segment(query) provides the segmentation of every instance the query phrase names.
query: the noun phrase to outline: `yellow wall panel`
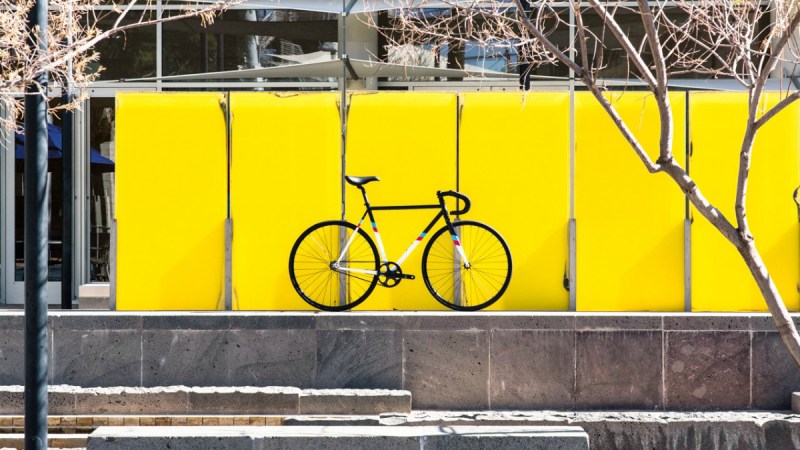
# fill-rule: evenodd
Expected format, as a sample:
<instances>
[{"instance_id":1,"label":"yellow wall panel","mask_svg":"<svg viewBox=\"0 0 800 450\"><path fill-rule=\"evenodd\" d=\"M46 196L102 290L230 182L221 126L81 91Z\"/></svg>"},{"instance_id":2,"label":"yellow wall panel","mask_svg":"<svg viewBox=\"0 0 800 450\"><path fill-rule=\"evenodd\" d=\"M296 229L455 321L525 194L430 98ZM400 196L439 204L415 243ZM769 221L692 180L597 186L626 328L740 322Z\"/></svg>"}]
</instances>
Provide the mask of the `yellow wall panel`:
<instances>
[{"instance_id":1,"label":"yellow wall panel","mask_svg":"<svg viewBox=\"0 0 800 450\"><path fill-rule=\"evenodd\" d=\"M226 217L226 137L224 116L220 105L223 95L208 93L174 94L119 93L117 97L116 128L116 177L117 259L116 288L117 310L210 310L224 308L224 225Z\"/></svg>"},{"instance_id":2,"label":"yellow wall panel","mask_svg":"<svg viewBox=\"0 0 800 450\"><path fill-rule=\"evenodd\" d=\"M305 229L318 221L341 218L341 134L337 93L232 93L231 98L233 119L232 124L231 213L234 229L232 256L234 292L234 309L259 310L313 310L293 289L288 272L288 261L292 245Z\"/></svg>"},{"instance_id":3,"label":"yellow wall panel","mask_svg":"<svg viewBox=\"0 0 800 450\"><path fill-rule=\"evenodd\" d=\"M772 119L757 135L753 152L747 202L748 217L756 244L788 308L797 311L800 307L800 296L797 289L800 272L800 232L797 207L791 197L800 182L798 151L800 147L800 108L795 103ZM704 194L735 225L734 209L740 150L747 112L747 93L692 93L690 100L690 122L693 150L690 165L691 174ZM694 311L767 311L766 305L742 258L730 243L707 221L693 209L692 244L692 302ZM770 106L779 100L778 93L770 93L765 100Z\"/></svg>"},{"instance_id":4,"label":"yellow wall panel","mask_svg":"<svg viewBox=\"0 0 800 450\"><path fill-rule=\"evenodd\" d=\"M589 92L576 93L575 212L577 232L577 298L577 309L584 311L680 311L684 309L684 232L685 202L683 194L666 174L650 175L594 97ZM622 117L653 159L657 159L660 122L656 105L649 93L627 92L608 94ZM675 92L671 97L675 123L674 150L676 159L682 164L685 156L685 95Z\"/></svg>"},{"instance_id":5,"label":"yellow wall panel","mask_svg":"<svg viewBox=\"0 0 800 450\"><path fill-rule=\"evenodd\" d=\"M420 204L437 204L435 191L456 189L457 96L453 93L366 93L352 95L347 123L346 174L354 176L375 175L382 180L368 184L366 188L372 205ZM428 292L421 277L421 256L427 239L403 265L403 272L417 275L417 280L405 280L393 288L377 287L370 297L357 308L362 310L421 309L445 309ZM433 210L418 211L380 211L375 214L389 261L396 261L435 215ZM356 224L363 212L363 201L359 190L352 186L346 185L346 218Z\"/></svg>"},{"instance_id":6,"label":"yellow wall panel","mask_svg":"<svg viewBox=\"0 0 800 450\"><path fill-rule=\"evenodd\" d=\"M506 240L512 253L513 269L511 282L504 296L489 309L498 310L568 310L569 296L563 285L568 250L569 190L570 186L569 97L569 93L462 93L459 152L459 189L473 200L473 209L463 218L482 221L496 229Z\"/></svg>"}]
</instances>

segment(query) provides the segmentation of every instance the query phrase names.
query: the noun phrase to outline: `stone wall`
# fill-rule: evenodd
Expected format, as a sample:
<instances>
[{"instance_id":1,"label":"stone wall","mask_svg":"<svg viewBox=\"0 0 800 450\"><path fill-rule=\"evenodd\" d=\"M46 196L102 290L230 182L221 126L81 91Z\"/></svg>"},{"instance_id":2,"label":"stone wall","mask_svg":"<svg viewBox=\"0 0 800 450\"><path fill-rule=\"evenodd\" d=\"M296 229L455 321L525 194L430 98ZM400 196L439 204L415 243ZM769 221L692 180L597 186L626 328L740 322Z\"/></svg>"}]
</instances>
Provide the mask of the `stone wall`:
<instances>
[{"instance_id":1,"label":"stone wall","mask_svg":"<svg viewBox=\"0 0 800 450\"><path fill-rule=\"evenodd\" d=\"M680 314L490 313L421 312L417 313L272 313L250 312L224 313L138 313L59 311L50 313L50 383L83 386L290 386L302 388L377 388L410 390L415 409L493 410L520 409L590 410L594 409L691 410L790 409L790 392L800 390L800 372L794 367L767 314ZM0 312L0 385L23 384L23 312Z\"/></svg>"}]
</instances>

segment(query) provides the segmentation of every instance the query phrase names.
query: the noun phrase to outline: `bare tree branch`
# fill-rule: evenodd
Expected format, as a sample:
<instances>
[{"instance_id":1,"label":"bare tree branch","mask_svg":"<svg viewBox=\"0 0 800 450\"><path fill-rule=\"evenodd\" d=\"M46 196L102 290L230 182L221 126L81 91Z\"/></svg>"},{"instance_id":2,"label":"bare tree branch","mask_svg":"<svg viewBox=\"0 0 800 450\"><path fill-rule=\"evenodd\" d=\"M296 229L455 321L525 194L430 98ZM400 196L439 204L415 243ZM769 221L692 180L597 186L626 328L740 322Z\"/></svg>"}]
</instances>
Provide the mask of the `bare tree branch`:
<instances>
[{"instance_id":1,"label":"bare tree branch","mask_svg":"<svg viewBox=\"0 0 800 450\"><path fill-rule=\"evenodd\" d=\"M51 0L48 16L47 49L40 50L35 37L31 35L27 25L27 14L33 3L29 1L0 0L0 58L0 101L6 105L6 114L0 117L0 127L12 128L22 109L20 97L25 90L25 86L36 86L41 95L47 95L45 86L36 85L36 80L41 74L48 73L51 85L73 84L79 93L75 101L68 105L60 105L57 109L72 109L86 97L80 90L98 77L100 71L89 68L99 59L94 46L113 35L137 28L199 16L204 23L210 23L217 13L244 0L220 0L208 5L193 5L179 13L166 17L153 18L148 15L155 10L150 8L150 3L145 4L138 17L131 18L140 0L132 0L123 7L113 3L102 3L110 9L97 9L102 0ZM109 29L101 30L100 20L114 19Z\"/></svg>"},{"instance_id":2,"label":"bare tree branch","mask_svg":"<svg viewBox=\"0 0 800 450\"><path fill-rule=\"evenodd\" d=\"M800 25L800 8L795 0L776 0L765 5L757 0L681 0L668 3L678 13L670 17L665 12L665 3L652 6L644 0L636 0L636 9L628 8L618 1L586 0L602 22L602 29L597 30L587 26L577 0L570 0L568 4L575 12L576 41L560 48L551 38L541 14L553 3L549 0L524 2L539 14L527 14L522 0L513 0L518 20L512 20L503 0L470 1L451 4L461 24L446 17L435 23L422 23L413 19L413 14L405 15L391 31L413 39L436 34L436 38L444 41L458 39L467 42L474 37L479 44L501 41L514 42L531 47L530 58L535 64L561 63L571 69L593 95L649 172L665 172L670 176L700 214L710 222L738 251L760 289L783 341L796 363L800 367L800 339L778 291L756 249L754 237L750 234L746 211L747 186L754 143L758 130L800 96L800 92L790 92L776 105L766 108L763 94L769 76L780 63L800 64L795 33ZM736 200L736 226L708 201L690 175L676 162L671 150L674 121L669 100L669 77L677 73L690 73L735 79L750 92L744 138L741 143ZM622 49L629 64L653 94L658 105L661 130L658 161L653 162L606 95L598 80L611 58L606 58L606 32L616 39L615 49ZM616 14L621 10L640 15L645 39L637 44L620 25ZM465 35L454 33L454 29L466 23L480 27L480 34L468 28ZM573 47L578 49L580 63L570 57ZM771 28L761 29L762 19L769 19ZM426 1L415 2L415 7L423 7ZM652 57L652 65L646 61L646 56Z\"/></svg>"}]
</instances>

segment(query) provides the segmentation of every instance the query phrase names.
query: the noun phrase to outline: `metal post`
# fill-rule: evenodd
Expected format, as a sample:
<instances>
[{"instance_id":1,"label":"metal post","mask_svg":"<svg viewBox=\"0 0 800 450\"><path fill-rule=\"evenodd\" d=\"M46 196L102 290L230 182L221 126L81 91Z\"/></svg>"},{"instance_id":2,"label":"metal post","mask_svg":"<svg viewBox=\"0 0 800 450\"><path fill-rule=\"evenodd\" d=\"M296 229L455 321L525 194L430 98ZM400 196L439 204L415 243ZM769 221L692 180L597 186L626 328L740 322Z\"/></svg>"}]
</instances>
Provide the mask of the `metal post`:
<instances>
[{"instance_id":1,"label":"metal post","mask_svg":"<svg viewBox=\"0 0 800 450\"><path fill-rule=\"evenodd\" d=\"M347 69L343 59L346 57L346 17L345 8L346 10L345 0L342 0L342 12L339 18L339 41L337 47L338 58L342 61L342 72L338 82L340 97L340 106L341 159L341 166L342 174L340 182L341 196L341 218L345 221L345 190L346 188L344 178L346 175L346 161L345 157L346 147L347 120L346 116L347 112Z\"/></svg>"},{"instance_id":2,"label":"metal post","mask_svg":"<svg viewBox=\"0 0 800 450\"><path fill-rule=\"evenodd\" d=\"M46 94L48 75L44 72L26 87L25 110L24 209L24 250L25 338L25 448L29 450L47 448L47 378L48 374L47 359L47 283L48 229L49 217L47 191L48 154L47 123L47 101ZM38 61L41 55L47 51L47 0L37 0L28 14L30 56L32 61Z\"/></svg>"},{"instance_id":3,"label":"metal post","mask_svg":"<svg viewBox=\"0 0 800 450\"><path fill-rule=\"evenodd\" d=\"M72 309L75 289L73 248L74 224L74 190L73 157L74 153L73 144L73 135L74 113L68 109L63 113L62 130L62 206L62 223L61 304L61 309ZM62 101L65 105L74 101L72 85L68 82L64 89Z\"/></svg>"},{"instance_id":4,"label":"metal post","mask_svg":"<svg viewBox=\"0 0 800 450\"><path fill-rule=\"evenodd\" d=\"M692 312L692 276L691 253L692 239L691 230L692 221L690 203L688 196L685 196L684 242L684 308L685 312ZM690 173L690 161L692 145L690 130L690 94L688 90L685 93L685 121L684 126L685 144L685 168L687 173Z\"/></svg>"},{"instance_id":5,"label":"metal post","mask_svg":"<svg viewBox=\"0 0 800 450\"><path fill-rule=\"evenodd\" d=\"M569 283L569 311L577 311L577 227L575 213L575 158L576 154L575 129L575 121L576 117L575 106L575 72L570 68L569 73L569 95L570 101L569 118L570 128L569 137L570 145L569 182L569 213L568 236L569 244L568 248L569 256L568 255L569 263L568 271ZM570 7L569 22L570 20L569 36L570 42L575 42L575 15L574 10ZM572 60L575 60L577 54L574 45L570 45L569 55Z\"/></svg>"},{"instance_id":6,"label":"metal post","mask_svg":"<svg viewBox=\"0 0 800 450\"><path fill-rule=\"evenodd\" d=\"M344 177L346 176L346 149L347 127L347 80L348 70L344 60L347 58L346 47L346 31L347 9L346 0L342 0L342 11L339 18L338 57L342 63L342 73L338 81L340 96L340 104L341 162L341 176L340 180L341 198L341 216L342 220L346 220L346 189ZM340 305L345 305L349 300L347 297L347 280L344 273L340 273L339 282ZM342 228L339 235L340 245L343 248L347 238Z\"/></svg>"}]
</instances>

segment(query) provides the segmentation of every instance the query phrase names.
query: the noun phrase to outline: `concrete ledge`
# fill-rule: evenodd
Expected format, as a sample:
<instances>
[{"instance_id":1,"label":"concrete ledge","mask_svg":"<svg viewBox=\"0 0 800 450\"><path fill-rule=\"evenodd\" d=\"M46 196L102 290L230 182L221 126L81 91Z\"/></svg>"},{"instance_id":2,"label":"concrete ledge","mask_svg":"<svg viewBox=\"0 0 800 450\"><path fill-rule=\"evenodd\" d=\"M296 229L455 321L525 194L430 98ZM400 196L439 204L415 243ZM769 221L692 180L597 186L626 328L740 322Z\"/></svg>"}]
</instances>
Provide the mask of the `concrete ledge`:
<instances>
[{"instance_id":1,"label":"concrete ledge","mask_svg":"<svg viewBox=\"0 0 800 450\"><path fill-rule=\"evenodd\" d=\"M150 450L154 448L189 449L239 449L243 450L273 448L300 450L335 449L439 450L450 449L502 449L506 450L529 449L589 450L588 436L580 427L497 426L409 427L352 426L326 427L322 426L298 426L294 427L220 427L208 428L174 427L141 428L125 427L101 427L88 437L88 450Z\"/></svg>"},{"instance_id":2,"label":"concrete ledge","mask_svg":"<svg viewBox=\"0 0 800 450\"><path fill-rule=\"evenodd\" d=\"M87 444L87 434L60 434L58 435L48 435L48 448L84 448ZM0 434L0 448L5 449L24 449L24 433Z\"/></svg>"},{"instance_id":3,"label":"concrete ledge","mask_svg":"<svg viewBox=\"0 0 800 450\"><path fill-rule=\"evenodd\" d=\"M300 414L345 414L362 415L377 414L390 411L411 413L412 400L410 391L394 390L371 390L349 389L326 389L324 390L303 390L300 394Z\"/></svg>"},{"instance_id":4,"label":"concrete ledge","mask_svg":"<svg viewBox=\"0 0 800 450\"><path fill-rule=\"evenodd\" d=\"M232 415L264 414L277 415L308 414L356 414L409 413L411 409L411 392L398 390L354 389L305 390L291 387L195 387L175 386L146 388L134 387L84 388L75 386L57 385L48 387L49 414L54 415L128 415L209 414ZM24 386L0 386L0 414L22 414L24 410Z\"/></svg>"},{"instance_id":5,"label":"concrete ledge","mask_svg":"<svg viewBox=\"0 0 800 450\"><path fill-rule=\"evenodd\" d=\"M91 283L79 286L78 293L79 309L85 310L89 309L94 310L108 310L110 307L110 283Z\"/></svg>"},{"instance_id":6,"label":"concrete ledge","mask_svg":"<svg viewBox=\"0 0 800 450\"><path fill-rule=\"evenodd\" d=\"M718 412L677 412L671 411L651 412L637 411L615 412L609 411L587 412L537 411L492 411L458 412L421 411L406 415L381 415L381 424L396 426L450 426L487 425L499 426L518 425L581 426L589 436L591 449L675 449L698 450L790 450L800 448L800 416L794 414L771 412L722 411ZM298 420L290 423L303 424Z\"/></svg>"}]
</instances>

